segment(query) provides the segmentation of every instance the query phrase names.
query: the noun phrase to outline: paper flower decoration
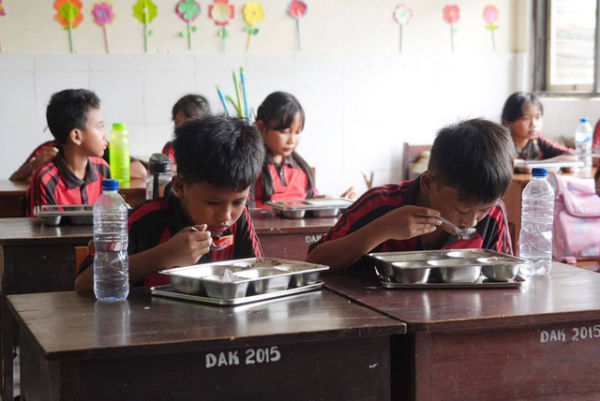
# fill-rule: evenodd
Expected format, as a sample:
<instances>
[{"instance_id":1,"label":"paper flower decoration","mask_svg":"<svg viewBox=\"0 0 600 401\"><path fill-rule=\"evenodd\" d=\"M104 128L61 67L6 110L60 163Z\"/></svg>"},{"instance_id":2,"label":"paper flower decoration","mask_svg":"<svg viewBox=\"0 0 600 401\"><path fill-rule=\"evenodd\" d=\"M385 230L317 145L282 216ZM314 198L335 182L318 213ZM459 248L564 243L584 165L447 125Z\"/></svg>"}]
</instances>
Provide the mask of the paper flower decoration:
<instances>
[{"instance_id":1,"label":"paper flower decoration","mask_svg":"<svg viewBox=\"0 0 600 401\"><path fill-rule=\"evenodd\" d=\"M2 4L2 0L0 0L0 16L4 16L6 15L5 10ZM0 52L2 52L2 48L1 41L0 42Z\"/></svg>"},{"instance_id":2,"label":"paper flower decoration","mask_svg":"<svg viewBox=\"0 0 600 401\"><path fill-rule=\"evenodd\" d=\"M460 8L456 5L446 5L443 9L443 17L444 21L450 24L451 42L451 49L454 53L454 36L456 29L454 25L460 18Z\"/></svg>"},{"instance_id":3,"label":"paper flower decoration","mask_svg":"<svg viewBox=\"0 0 600 401\"><path fill-rule=\"evenodd\" d=\"M188 45L188 49L191 50L191 34L197 31L196 27L189 24L192 22L199 16L200 12L200 5L193 0L180 0L176 5L175 10L176 14L186 23L187 27L184 31L180 32L180 35L187 38Z\"/></svg>"},{"instance_id":4,"label":"paper flower decoration","mask_svg":"<svg viewBox=\"0 0 600 401\"><path fill-rule=\"evenodd\" d=\"M292 0L288 5L287 11L290 16L296 19L297 36L298 44L298 49L302 50L301 42L301 38L300 19L306 14L308 6L304 1L300 0Z\"/></svg>"},{"instance_id":5,"label":"paper flower decoration","mask_svg":"<svg viewBox=\"0 0 600 401\"><path fill-rule=\"evenodd\" d=\"M494 31L499 28L495 23L499 16L499 11L495 5L489 5L484 8L483 13L483 17L486 24L486 29L490 30L492 41L493 49L495 52L496 47Z\"/></svg>"},{"instance_id":6,"label":"paper flower decoration","mask_svg":"<svg viewBox=\"0 0 600 401\"><path fill-rule=\"evenodd\" d=\"M80 0L55 0L54 7L57 12L54 19L61 24L68 32L70 49L73 54L74 50L72 34L72 29L74 29L80 24L83 19L83 15L81 11L82 7L82 4Z\"/></svg>"},{"instance_id":7,"label":"paper flower decoration","mask_svg":"<svg viewBox=\"0 0 600 401\"><path fill-rule=\"evenodd\" d=\"M411 8L403 4L399 4L394 8L393 17L395 21L399 24L400 33L399 38L399 51L402 52L403 30L403 26L408 23L412 16L412 12Z\"/></svg>"},{"instance_id":8,"label":"paper flower decoration","mask_svg":"<svg viewBox=\"0 0 600 401\"><path fill-rule=\"evenodd\" d=\"M148 29L148 25L157 15L157 6L150 0L138 0L133 7L133 16L139 20L144 26L144 49L147 54L148 48L148 37L152 35L153 31Z\"/></svg>"},{"instance_id":9,"label":"paper flower decoration","mask_svg":"<svg viewBox=\"0 0 600 401\"><path fill-rule=\"evenodd\" d=\"M113 5L107 0L106 0L92 4L91 14L95 23L102 28L103 32L104 41L106 52L110 54L110 49L106 27L106 25L113 23L115 16L113 9Z\"/></svg>"},{"instance_id":10,"label":"paper flower decoration","mask_svg":"<svg viewBox=\"0 0 600 401\"><path fill-rule=\"evenodd\" d=\"M263 6L258 2L254 1L245 4L242 9L243 16L246 23L245 31L249 34L248 35L246 46L246 53L249 49L251 37L256 35L259 33L259 29L253 26L261 22L264 20L264 13Z\"/></svg>"},{"instance_id":11,"label":"paper flower decoration","mask_svg":"<svg viewBox=\"0 0 600 401\"><path fill-rule=\"evenodd\" d=\"M221 27L217 33L223 40L223 49L226 50L226 40L230 35L229 31L226 28L230 20L234 18L235 10L234 6L229 4L229 0L214 0L214 4L209 5L208 11L209 15L209 18L213 19L214 24Z\"/></svg>"}]
</instances>

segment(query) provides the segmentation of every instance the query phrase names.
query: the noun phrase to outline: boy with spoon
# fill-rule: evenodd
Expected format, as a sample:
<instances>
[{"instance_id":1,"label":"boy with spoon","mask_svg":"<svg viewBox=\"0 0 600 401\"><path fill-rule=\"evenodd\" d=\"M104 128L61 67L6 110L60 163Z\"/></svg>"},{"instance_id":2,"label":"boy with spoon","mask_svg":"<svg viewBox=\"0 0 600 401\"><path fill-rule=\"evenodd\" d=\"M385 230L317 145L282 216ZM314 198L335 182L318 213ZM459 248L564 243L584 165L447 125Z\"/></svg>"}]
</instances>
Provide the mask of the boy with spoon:
<instances>
[{"instance_id":1,"label":"boy with spoon","mask_svg":"<svg viewBox=\"0 0 600 401\"><path fill-rule=\"evenodd\" d=\"M514 147L509 132L503 127L487 120L473 119L443 128L438 134L434 142L427 171L414 180L372 188L343 212L336 225L318 242L311 246L307 261L324 264L339 272L352 266L365 254L375 252L407 251L463 248L485 248L512 255L512 249L504 205L500 199L510 184L513 172Z\"/></svg>"},{"instance_id":2,"label":"boy with spoon","mask_svg":"<svg viewBox=\"0 0 600 401\"><path fill-rule=\"evenodd\" d=\"M199 120L188 120L176 129L174 145L178 171L165 191L164 199L145 202L132 212L129 218L129 274L131 283L142 283L147 286L169 284L169 276L158 274L159 270L175 267L215 261L261 256L261 250L246 204L250 187L254 182L264 160L264 147L259 131L240 119L217 116ZM75 289L79 291L92 289L93 269L85 268L85 264L75 282Z\"/></svg>"}]
</instances>

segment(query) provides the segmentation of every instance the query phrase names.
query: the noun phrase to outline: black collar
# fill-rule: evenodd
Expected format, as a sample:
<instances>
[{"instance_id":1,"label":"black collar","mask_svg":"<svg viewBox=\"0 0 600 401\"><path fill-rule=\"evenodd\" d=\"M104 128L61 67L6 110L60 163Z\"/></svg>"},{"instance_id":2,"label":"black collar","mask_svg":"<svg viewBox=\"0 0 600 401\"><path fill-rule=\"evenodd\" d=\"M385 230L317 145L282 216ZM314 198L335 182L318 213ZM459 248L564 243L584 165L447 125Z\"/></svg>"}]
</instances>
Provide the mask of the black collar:
<instances>
[{"instance_id":1,"label":"black collar","mask_svg":"<svg viewBox=\"0 0 600 401\"><path fill-rule=\"evenodd\" d=\"M83 180L79 179L71 170L68 166L61 149L54 159L54 163L58 169L64 180L69 189L80 187L98 180L98 176L95 168L93 168L88 157L85 174Z\"/></svg>"}]
</instances>

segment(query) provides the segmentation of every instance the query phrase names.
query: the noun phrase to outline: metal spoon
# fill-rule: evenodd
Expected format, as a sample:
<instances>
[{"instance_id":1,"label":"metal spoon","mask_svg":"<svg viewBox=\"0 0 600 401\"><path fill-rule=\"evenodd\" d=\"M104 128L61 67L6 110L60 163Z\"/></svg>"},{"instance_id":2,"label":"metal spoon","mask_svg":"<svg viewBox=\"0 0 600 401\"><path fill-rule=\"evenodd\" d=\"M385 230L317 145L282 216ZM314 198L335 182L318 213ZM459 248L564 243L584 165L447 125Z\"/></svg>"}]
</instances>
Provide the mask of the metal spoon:
<instances>
[{"instance_id":1,"label":"metal spoon","mask_svg":"<svg viewBox=\"0 0 600 401\"><path fill-rule=\"evenodd\" d=\"M230 245L217 246L213 243L210 244L210 249L214 251L216 251L224 249ZM193 226L190 227L191 230L196 232L200 232L200 230ZM212 236L213 240L217 240L223 236L214 235Z\"/></svg>"},{"instance_id":2,"label":"metal spoon","mask_svg":"<svg viewBox=\"0 0 600 401\"><path fill-rule=\"evenodd\" d=\"M463 239L471 239L476 237L476 228L472 227L461 228L456 225L448 220L440 216L437 217L442 221L442 222L450 227L454 232L454 233L458 238Z\"/></svg>"}]
</instances>

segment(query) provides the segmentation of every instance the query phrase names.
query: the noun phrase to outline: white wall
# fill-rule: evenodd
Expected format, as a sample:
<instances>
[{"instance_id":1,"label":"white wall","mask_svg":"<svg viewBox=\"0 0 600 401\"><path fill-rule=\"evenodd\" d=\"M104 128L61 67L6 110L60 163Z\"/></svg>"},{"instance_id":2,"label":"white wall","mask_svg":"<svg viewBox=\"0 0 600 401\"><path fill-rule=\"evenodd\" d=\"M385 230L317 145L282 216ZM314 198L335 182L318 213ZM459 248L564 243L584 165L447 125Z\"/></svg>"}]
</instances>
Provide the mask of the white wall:
<instances>
[{"instance_id":1,"label":"white wall","mask_svg":"<svg viewBox=\"0 0 600 401\"><path fill-rule=\"evenodd\" d=\"M256 107L267 94L275 90L286 90L295 94L306 109L307 120L299 151L317 170L317 183L321 192L336 194L352 184L361 192L365 189L360 170L375 171L375 184L398 181L400 175L402 142L430 143L439 128L458 119L483 116L497 121L504 100L513 90L522 89L528 58L526 53L515 53L515 16L521 8L514 7L517 0L496 2L501 11L497 35L498 51L492 53L489 32L483 28L481 13L487 1L464 1L456 38L456 53L449 52L449 26L440 18L444 0L414 1L412 21L404 28L404 53L397 53L398 27L390 17L394 4L383 0L350 2L339 0L309 1L309 12L303 22L303 53L297 53L294 21L284 15L285 1L263 0L267 16L258 36L253 38L250 54L242 52L245 42L239 18L234 24L227 54L220 52L218 39L213 38L216 27L208 20L199 20L192 53L185 50L185 41L175 35L184 26L170 11L175 1L156 0L160 11L153 28L157 36L151 40L151 54L144 55L139 23L131 18L130 7L122 7L110 35L114 54L103 55L99 28L85 20L75 33L77 54L69 55L66 35L52 19L53 14L42 7L47 23L32 25L33 16L22 17L22 27L8 17L29 8L19 0L3 0L7 15L0 20L0 35L5 53L0 53L0 148L7 149L0 160L0 179L7 178L37 144L51 137L48 132L43 132L45 107L52 92L71 87L88 87L100 95L106 123L124 120L130 127L132 155L148 155L159 150L171 134L170 109L176 99L189 91L207 95L215 111L222 111L214 87L217 83L228 93L233 93L231 71L243 65L247 72L250 103ZM208 1L202 1L202 18L206 18Z\"/></svg>"}]
</instances>

